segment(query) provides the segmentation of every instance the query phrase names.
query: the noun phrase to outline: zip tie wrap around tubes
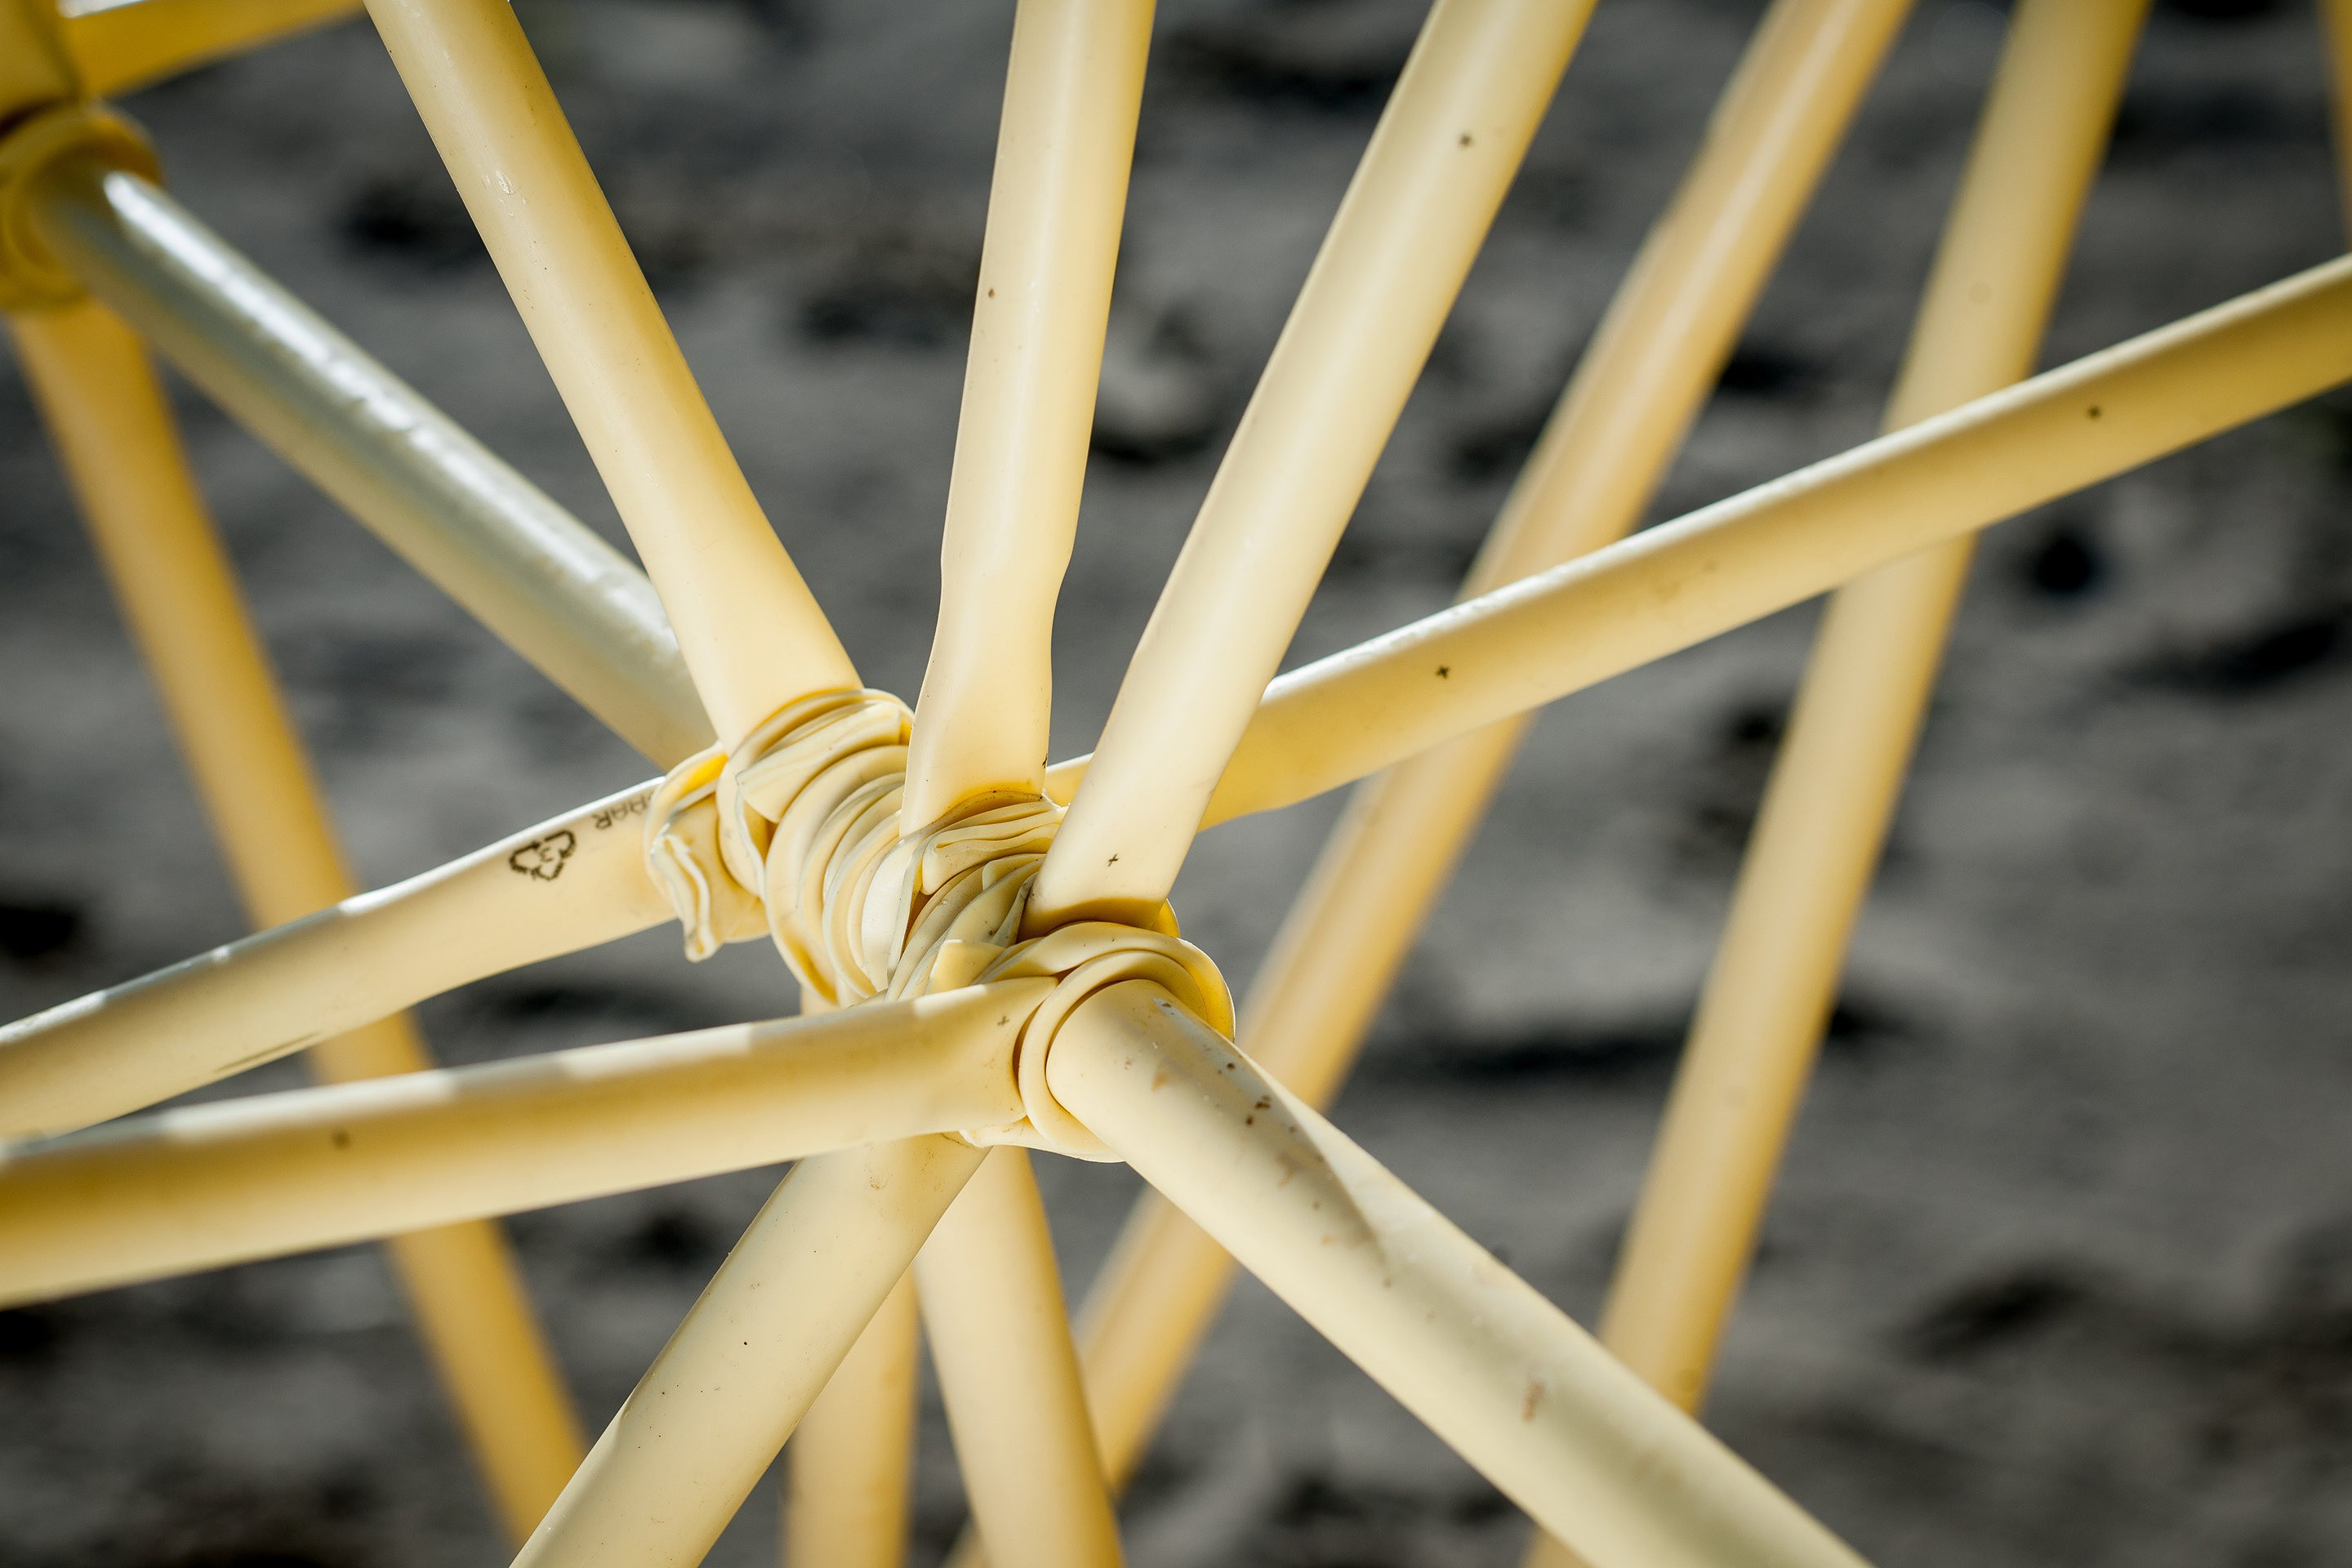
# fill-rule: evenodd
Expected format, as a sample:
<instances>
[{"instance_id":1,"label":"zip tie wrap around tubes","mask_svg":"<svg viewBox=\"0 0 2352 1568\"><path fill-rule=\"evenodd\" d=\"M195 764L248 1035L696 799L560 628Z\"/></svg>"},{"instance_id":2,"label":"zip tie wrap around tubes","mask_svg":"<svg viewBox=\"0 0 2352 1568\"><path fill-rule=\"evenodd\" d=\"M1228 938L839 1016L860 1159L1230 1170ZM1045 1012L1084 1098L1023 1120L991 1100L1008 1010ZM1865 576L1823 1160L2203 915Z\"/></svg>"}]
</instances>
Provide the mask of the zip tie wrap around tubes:
<instances>
[{"instance_id":1,"label":"zip tie wrap around tubes","mask_svg":"<svg viewBox=\"0 0 2352 1568\"><path fill-rule=\"evenodd\" d=\"M33 114L0 135L0 310L15 311L69 304L85 294L81 283L53 257L36 233L33 186L50 167L65 158L89 158L160 184L160 169L149 141L134 123L110 109L82 103L61 104Z\"/></svg>"},{"instance_id":2,"label":"zip tie wrap around tubes","mask_svg":"<svg viewBox=\"0 0 2352 1568\"><path fill-rule=\"evenodd\" d=\"M1087 995L1123 980L1151 979L1228 1039L1235 1029L1232 994L1212 960L1182 938L1166 904L1150 927L1083 921L1024 941L1020 934L1032 883L1064 816L1064 807L1040 795L983 795L911 835L898 822L913 715L887 692L861 689L827 692L788 705L729 748L710 747L674 767L648 802L646 867L684 926L687 957L705 961L725 942L767 933L810 996L838 1008L877 997L898 1000L991 981L1044 977L1060 982L1027 1020L1015 1052L1024 1121L962 1134L974 1144L1013 1142L1105 1163L1117 1157L1056 1102L1045 1084L1045 1062L1055 1030Z\"/></svg>"}]
</instances>

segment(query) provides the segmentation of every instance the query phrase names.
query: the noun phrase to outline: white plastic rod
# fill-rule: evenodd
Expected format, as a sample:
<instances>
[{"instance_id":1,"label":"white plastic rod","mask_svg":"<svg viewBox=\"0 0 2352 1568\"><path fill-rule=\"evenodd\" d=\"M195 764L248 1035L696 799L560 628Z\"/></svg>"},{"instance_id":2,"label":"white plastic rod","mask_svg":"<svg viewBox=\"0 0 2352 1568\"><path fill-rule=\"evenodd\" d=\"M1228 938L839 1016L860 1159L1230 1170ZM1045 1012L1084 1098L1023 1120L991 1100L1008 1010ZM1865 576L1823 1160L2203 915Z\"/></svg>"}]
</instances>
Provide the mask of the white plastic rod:
<instances>
[{"instance_id":1,"label":"white plastic rod","mask_svg":"<svg viewBox=\"0 0 2352 1568\"><path fill-rule=\"evenodd\" d=\"M1152 983L1133 980L1107 988L1078 1007L1055 1034L1045 1070L1054 1097L1482 1473L1598 1568L1858 1568L1859 1557L1713 1437L1615 1360L1581 1329Z\"/></svg>"},{"instance_id":2,"label":"white plastic rod","mask_svg":"<svg viewBox=\"0 0 2352 1568\"><path fill-rule=\"evenodd\" d=\"M648 784L537 826L448 865L201 954L144 977L66 1003L0 1028L0 1137L60 1133L133 1110L326 1040L465 984L647 929L675 917L644 870L642 832Z\"/></svg>"},{"instance_id":3,"label":"white plastic rod","mask_svg":"<svg viewBox=\"0 0 2352 1568\"><path fill-rule=\"evenodd\" d=\"M1437 0L1405 67L1129 668L1088 778L1037 879L1029 914L1038 927L1091 916L1144 921L1169 893L1217 780L1283 654L1412 387L1583 28L1592 0Z\"/></svg>"},{"instance_id":4,"label":"white plastic rod","mask_svg":"<svg viewBox=\"0 0 2352 1568\"><path fill-rule=\"evenodd\" d=\"M958 1140L934 1136L848 1151L803 1161L785 1178L614 1418L516 1561L516 1568L696 1568L903 1275L935 1225L982 1161L983 1152Z\"/></svg>"},{"instance_id":5,"label":"white plastic rod","mask_svg":"<svg viewBox=\"0 0 2352 1568\"><path fill-rule=\"evenodd\" d=\"M907 1003L876 1003L838 1014L748 1025L178 1109L0 1153L0 1306L623 1192L922 1133L1003 1125L1023 1115L1011 1060L1022 1023L1053 984L1037 979L972 987Z\"/></svg>"},{"instance_id":6,"label":"white plastic rod","mask_svg":"<svg viewBox=\"0 0 2352 1568\"><path fill-rule=\"evenodd\" d=\"M1153 0L1022 0L1017 7L942 546L940 611L913 733L903 815L910 826L931 824L971 795L1040 793L1050 731L1053 612L1075 537L1153 14Z\"/></svg>"},{"instance_id":7,"label":"white plastic rod","mask_svg":"<svg viewBox=\"0 0 2352 1568\"><path fill-rule=\"evenodd\" d=\"M2017 384L1297 670L1274 682L1212 799L1208 823L1283 806L1378 771L1444 740L1577 691L1826 591L1876 567L2098 482L2352 379L2352 260L2337 259ZM1057 791L1070 791L1087 770L1085 761L1057 765Z\"/></svg>"},{"instance_id":8,"label":"white plastic rod","mask_svg":"<svg viewBox=\"0 0 2352 1568\"><path fill-rule=\"evenodd\" d=\"M919 1257L916 1276L926 1330L978 1533L997 1568L1117 1568L1123 1557L1089 1420L1046 1218L1025 1150L1007 1146L993 1150Z\"/></svg>"},{"instance_id":9,"label":"white plastic rod","mask_svg":"<svg viewBox=\"0 0 2352 1568\"><path fill-rule=\"evenodd\" d=\"M720 737L730 742L791 702L815 692L858 686L856 670L763 514L656 304L514 14L504 0L375 0L369 12L608 489L667 610L703 704Z\"/></svg>"},{"instance_id":10,"label":"white plastic rod","mask_svg":"<svg viewBox=\"0 0 2352 1568\"><path fill-rule=\"evenodd\" d=\"M146 180L85 160L61 159L32 186L29 209L40 240L89 288L125 317L197 385L413 565L624 739L665 768L710 742L711 732L656 593L641 570Z\"/></svg>"}]
</instances>

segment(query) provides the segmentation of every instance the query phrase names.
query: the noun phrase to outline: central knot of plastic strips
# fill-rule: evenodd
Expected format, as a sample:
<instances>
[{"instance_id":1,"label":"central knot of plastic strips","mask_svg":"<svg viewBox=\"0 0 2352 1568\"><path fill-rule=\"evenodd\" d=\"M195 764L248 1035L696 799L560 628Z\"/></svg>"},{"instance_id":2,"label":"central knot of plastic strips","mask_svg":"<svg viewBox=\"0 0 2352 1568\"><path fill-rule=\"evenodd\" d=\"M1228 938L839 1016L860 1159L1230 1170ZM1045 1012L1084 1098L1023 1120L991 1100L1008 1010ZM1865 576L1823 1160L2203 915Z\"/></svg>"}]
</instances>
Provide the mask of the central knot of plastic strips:
<instances>
[{"instance_id":1,"label":"central knot of plastic strips","mask_svg":"<svg viewBox=\"0 0 2352 1568\"><path fill-rule=\"evenodd\" d=\"M1064 807L1044 796L996 795L968 802L939 821L908 831L899 819L913 714L896 696L866 689L819 694L785 707L730 748L713 747L677 764L653 795L647 813L646 867L683 925L687 957L699 963L727 942L768 934L798 979L811 1010L912 997L991 981L1045 977L1059 982L1026 1021L1015 1055L1024 1121L963 1134L974 1143L1019 1142L1095 1161L1117 1158L1052 1099L1044 1065L1057 1026L1088 994L1126 979L1152 979L1221 1034L1234 1032L1232 995L1212 959L1181 936L1165 903L1149 926L1080 921L1032 938L1021 937L1031 886L1064 816Z\"/></svg>"}]
</instances>

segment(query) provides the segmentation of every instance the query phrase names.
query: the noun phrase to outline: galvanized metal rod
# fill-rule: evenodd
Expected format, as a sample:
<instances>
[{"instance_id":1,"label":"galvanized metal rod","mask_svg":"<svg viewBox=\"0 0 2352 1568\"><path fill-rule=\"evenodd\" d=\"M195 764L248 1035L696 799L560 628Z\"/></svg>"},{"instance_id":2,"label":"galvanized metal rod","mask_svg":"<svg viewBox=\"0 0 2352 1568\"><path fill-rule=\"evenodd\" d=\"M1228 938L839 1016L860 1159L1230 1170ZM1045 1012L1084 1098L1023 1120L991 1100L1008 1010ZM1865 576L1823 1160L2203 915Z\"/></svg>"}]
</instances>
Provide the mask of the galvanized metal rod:
<instances>
[{"instance_id":1,"label":"galvanized metal rod","mask_svg":"<svg viewBox=\"0 0 2352 1568\"><path fill-rule=\"evenodd\" d=\"M1465 592L1474 593L1581 553L1632 529L1654 491L1860 103L1911 0L1779 0L1759 29L1678 191L1650 233L1498 519ZM1516 751L1529 720L1520 717L1451 742L1396 766L1360 788L1277 936L1244 1009L1241 1039L1261 1063L1309 1104L1328 1105ZM1089 1393L1111 1474L1122 1481L1132 1468L1232 1277L1232 1260L1156 1194L1147 1193L1089 1295L1081 1321Z\"/></svg>"},{"instance_id":2,"label":"galvanized metal rod","mask_svg":"<svg viewBox=\"0 0 2352 1568\"><path fill-rule=\"evenodd\" d=\"M1045 1211L1024 1149L995 1148L919 1254L915 1270L924 1321L979 1537L998 1568L1114 1568L1124 1560L1090 1425Z\"/></svg>"},{"instance_id":3,"label":"galvanized metal rod","mask_svg":"<svg viewBox=\"0 0 2352 1568\"><path fill-rule=\"evenodd\" d=\"M810 1018L781 1020L167 1110L50 1142L0 1151L0 1303L15 1303L636 1189L922 1133L1007 1124L1023 1115L1011 1059L1022 1023L1052 983L1022 980Z\"/></svg>"},{"instance_id":4,"label":"galvanized metal rod","mask_svg":"<svg viewBox=\"0 0 2352 1568\"><path fill-rule=\"evenodd\" d=\"M664 601L703 705L720 738L730 742L804 695L860 685L855 668L761 509L650 291L520 25L505 0L376 0L368 9Z\"/></svg>"},{"instance_id":5,"label":"galvanized metal rod","mask_svg":"<svg viewBox=\"0 0 2352 1568\"><path fill-rule=\"evenodd\" d=\"M803 1160L785 1178L619 1412L516 1562L516 1568L696 1568L898 1283L934 1226L981 1162L983 1152L956 1139L929 1136Z\"/></svg>"},{"instance_id":6,"label":"galvanized metal rod","mask_svg":"<svg viewBox=\"0 0 2352 1568\"><path fill-rule=\"evenodd\" d=\"M1502 1490L1601 1568L1857 1568L1861 1559L1314 1111L1147 980L1111 985L1079 1006L1055 1035L1045 1071L1054 1097Z\"/></svg>"},{"instance_id":7,"label":"galvanized metal rod","mask_svg":"<svg viewBox=\"0 0 2352 1568\"><path fill-rule=\"evenodd\" d=\"M1876 567L2100 481L2352 379L2352 263L2340 259L2311 269L1454 607L1296 671L1275 681L1211 802L1209 823L1289 804L1363 776L1444 741L1569 694L1834 587Z\"/></svg>"},{"instance_id":8,"label":"galvanized metal rod","mask_svg":"<svg viewBox=\"0 0 2352 1568\"><path fill-rule=\"evenodd\" d=\"M370 1024L458 985L648 929L673 917L643 868L642 830L649 786L639 786L535 826L438 868L0 1027L0 1138L61 1133L139 1109Z\"/></svg>"},{"instance_id":9,"label":"galvanized metal rod","mask_svg":"<svg viewBox=\"0 0 2352 1568\"><path fill-rule=\"evenodd\" d=\"M138 326L181 371L411 563L607 725L664 767L709 743L711 732L654 588L636 566L226 243L152 183L85 159L62 159L34 186L32 213L40 238L79 279Z\"/></svg>"},{"instance_id":10,"label":"galvanized metal rod","mask_svg":"<svg viewBox=\"0 0 2352 1568\"><path fill-rule=\"evenodd\" d=\"M1089 776L1038 877L1029 911L1034 930L1083 917L1146 921L1171 888L1216 781L1286 646L1412 387L1583 28L1591 0L1437 0L1295 305L1123 680Z\"/></svg>"}]
</instances>

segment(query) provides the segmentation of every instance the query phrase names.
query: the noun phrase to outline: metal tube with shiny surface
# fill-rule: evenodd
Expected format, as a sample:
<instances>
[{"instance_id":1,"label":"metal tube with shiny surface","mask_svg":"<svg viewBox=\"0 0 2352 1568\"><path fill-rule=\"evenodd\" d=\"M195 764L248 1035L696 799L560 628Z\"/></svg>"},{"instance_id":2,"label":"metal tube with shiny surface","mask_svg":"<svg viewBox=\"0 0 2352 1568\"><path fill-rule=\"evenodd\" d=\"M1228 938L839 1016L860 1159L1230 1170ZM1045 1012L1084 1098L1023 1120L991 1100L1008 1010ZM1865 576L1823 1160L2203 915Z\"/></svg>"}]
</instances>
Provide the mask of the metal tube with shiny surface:
<instances>
[{"instance_id":1,"label":"metal tube with shiny surface","mask_svg":"<svg viewBox=\"0 0 2352 1568\"><path fill-rule=\"evenodd\" d=\"M42 240L84 284L135 324L182 372L524 658L657 764L667 766L709 743L711 734L658 598L642 571L364 352L254 267L151 182L86 159L61 159L33 190L35 224Z\"/></svg>"}]
</instances>

